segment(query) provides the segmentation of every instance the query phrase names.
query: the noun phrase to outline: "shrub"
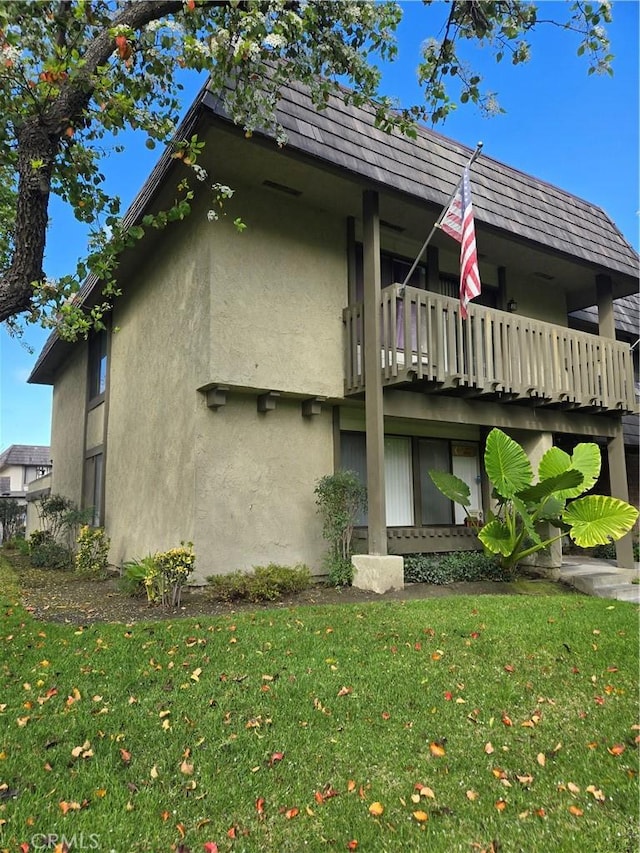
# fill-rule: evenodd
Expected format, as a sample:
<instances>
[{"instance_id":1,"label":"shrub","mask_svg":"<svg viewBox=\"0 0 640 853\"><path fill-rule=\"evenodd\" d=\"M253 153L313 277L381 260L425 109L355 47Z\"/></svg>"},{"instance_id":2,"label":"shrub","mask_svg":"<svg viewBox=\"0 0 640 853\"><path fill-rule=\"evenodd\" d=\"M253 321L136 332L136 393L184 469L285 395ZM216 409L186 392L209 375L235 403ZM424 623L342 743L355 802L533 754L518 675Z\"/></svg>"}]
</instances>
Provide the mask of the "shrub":
<instances>
[{"instance_id":1,"label":"shrub","mask_svg":"<svg viewBox=\"0 0 640 853\"><path fill-rule=\"evenodd\" d=\"M159 570L154 555L150 554L141 559L134 559L123 563L120 585L125 593L134 597L146 594L149 603L155 602L159 596L159 592L157 588L157 581L159 577Z\"/></svg>"},{"instance_id":2,"label":"shrub","mask_svg":"<svg viewBox=\"0 0 640 853\"><path fill-rule=\"evenodd\" d=\"M206 595L211 599L228 602L240 600L247 600L254 603L262 601L277 601L285 595L296 593L308 588L312 583L310 569L301 563L293 567L289 567L271 563L266 566L256 566L251 573L237 572L221 575L214 575L207 578L208 584Z\"/></svg>"},{"instance_id":3,"label":"shrub","mask_svg":"<svg viewBox=\"0 0 640 853\"><path fill-rule=\"evenodd\" d=\"M180 605L182 587L195 569L195 556L192 543L181 542L180 546L155 555L155 560L160 576L160 590L163 607L170 603L175 607Z\"/></svg>"},{"instance_id":4,"label":"shrub","mask_svg":"<svg viewBox=\"0 0 640 853\"><path fill-rule=\"evenodd\" d=\"M96 528L85 525L81 527L77 542L77 551L74 559L76 572L79 576L86 577L104 576L107 565L110 540L103 528Z\"/></svg>"},{"instance_id":5,"label":"shrub","mask_svg":"<svg viewBox=\"0 0 640 853\"><path fill-rule=\"evenodd\" d=\"M18 552L22 556L29 556L29 542L23 537L25 536L18 535L4 543L4 547L9 550Z\"/></svg>"},{"instance_id":6,"label":"shrub","mask_svg":"<svg viewBox=\"0 0 640 853\"><path fill-rule=\"evenodd\" d=\"M72 563L72 554L69 548L56 542L49 531L34 531L29 538L29 554L31 566L55 569L67 569L71 567Z\"/></svg>"},{"instance_id":7,"label":"shrub","mask_svg":"<svg viewBox=\"0 0 640 853\"><path fill-rule=\"evenodd\" d=\"M350 585L353 579L353 570L351 562L353 529L360 514L366 509L367 503L366 489L353 471L339 471L333 474L325 476L318 481L315 488L316 504L323 523L323 536L331 546L325 560L330 583L337 586Z\"/></svg>"},{"instance_id":8,"label":"shrub","mask_svg":"<svg viewBox=\"0 0 640 853\"><path fill-rule=\"evenodd\" d=\"M510 571L501 567L495 558L479 552L468 551L442 554L418 554L404 557L404 580L408 583L428 583L441 585L461 581L466 581L470 582L483 580L502 581L511 579Z\"/></svg>"},{"instance_id":9,"label":"shrub","mask_svg":"<svg viewBox=\"0 0 640 853\"><path fill-rule=\"evenodd\" d=\"M609 543L595 546L592 552L594 558L616 560L616 547L614 542L609 542ZM635 561L640 561L640 543L636 540L633 544L633 556Z\"/></svg>"}]
</instances>

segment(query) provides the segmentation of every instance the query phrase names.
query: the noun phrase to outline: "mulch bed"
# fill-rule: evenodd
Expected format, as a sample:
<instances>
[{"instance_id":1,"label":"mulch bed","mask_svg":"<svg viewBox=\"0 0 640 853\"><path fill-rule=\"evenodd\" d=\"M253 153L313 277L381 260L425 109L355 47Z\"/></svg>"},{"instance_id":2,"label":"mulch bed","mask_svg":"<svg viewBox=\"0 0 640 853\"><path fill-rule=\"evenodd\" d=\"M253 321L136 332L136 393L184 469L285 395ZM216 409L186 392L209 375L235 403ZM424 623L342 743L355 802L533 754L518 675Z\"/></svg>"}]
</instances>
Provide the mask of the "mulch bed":
<instances>
[{"instance_id":1,"label":"mulch bed","mask_svg":"<svg viewBox=\"0 0 640 853\"><path fill-rule=\"evenodd\" d=\"M443 586L427 584L407 584L403 590L380 595L350 587L339 589L318 584L303 592L283 598L279 601L260 604L245 602L224 603L209 599L202 588L183 589L181 608L163 610L159 605L149 605L145 598L132 598L120 590L118 578L112 577L102 580L78 578L73 572L31 567L28 558L15 554L5 554L16 572L22 591L22 604L38 620L84 625L99 622L116 622L128 624L133 622L188 617L213 617L271 608L291 608L306 606L411 600L459 595L508 594L527 594L553 591L554 586L544 581L529 580L525 582L507 583L488 582L454 583Z\"/></svg>"}]
</instances>

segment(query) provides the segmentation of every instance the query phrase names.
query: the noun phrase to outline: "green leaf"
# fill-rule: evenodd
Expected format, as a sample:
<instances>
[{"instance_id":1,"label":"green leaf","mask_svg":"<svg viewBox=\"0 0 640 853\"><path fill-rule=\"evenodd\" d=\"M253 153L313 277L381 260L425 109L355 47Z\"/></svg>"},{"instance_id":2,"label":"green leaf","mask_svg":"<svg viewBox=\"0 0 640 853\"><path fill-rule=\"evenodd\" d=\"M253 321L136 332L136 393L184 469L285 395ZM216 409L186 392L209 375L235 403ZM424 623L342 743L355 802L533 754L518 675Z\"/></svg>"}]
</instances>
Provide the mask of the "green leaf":
<instances>
[{"instance_id":1,"label":"green leaf","mask_svg":"<svg viewBox=\"0 0 640 853\"><path fill-rule=\"evenodd\" d=\"M626 502L608 496L592 495L574 501L562 512L562 519L571 526L570 536L575 543L581 547L591 547L601 544L606 544L610 541L619 539L631 530L638 517L638 511Z\"/></svg>"},{"instance_id":2,"label":"green leaf","mask_svg":"<svg viewBox=\"0 0 640 853\"><path fill-rule=\"evenodd\" d=\"M483 544L491 553L500 554L506 557L511 555L515 546L515 539L511 536L508 526L497 520L493 520L484 525L478 534L478 537Z\"/></svg>"},{"instance_id":3,"label":"green leaf","mask_svg":"<svg viewBox=\"0 0 640 853\"><path fill-rule=\"evenodd\" d=\"M516 496L512 500L514 508L515 509L530 540L536 544L541 544L542 541L533 523L531 514L528 512L526 504Z\"/></svg>"},{"instance_id":4,"label":"green leaf","mask_svg":"<svg viewBox=\"0 0 640 853\"><path fill-rule=\"evenodd\" d=\"M572 457L555 446L545 453L539 465L538 474L540 480L560 475L569 469L575 469L583 475L582 483L573 488L568 488L560 492L558 496L565 499L577 497L591 489L599 477L601 464L600 450L595 443L579 443L574 449Z\"/></svg>"},{"instance_id":5,"label":"green leaf","mask_svg":"<svg viewBox=\"0 0 640 853\"><path fill-rule=\"evenodd\" d=\"M470 505L470 488L466 483L456 476L450 473L430 469L429 474L434 484L439 491L452 501L466 507Z\"/></svg>"},{"instance_id":6,"label":"green leaf","mask_svg":"<svg viewBox=\"0 0 640 853\"><path fill-rule=\"evenodd\" d=\"M533 477L531 465L522 447L499 429L493 428L487 439L484 458L485 468L490 479L496 490L502 497L509 498L531 485Z\"/></svg>"},{"instance_id":7,"label":"green leaf","mask_svg":"<svg viewBox=\"0 0 640 853\"><path fill-rule=\"evenodd\" d=\"M572 490L583 482L583 474L579 471L571 468L560 474L543 480L535 485L521 491L517 492L515 496L526 503L535 503L539 502L553 494L568 490Z\"/></svg>"}]
</instances>

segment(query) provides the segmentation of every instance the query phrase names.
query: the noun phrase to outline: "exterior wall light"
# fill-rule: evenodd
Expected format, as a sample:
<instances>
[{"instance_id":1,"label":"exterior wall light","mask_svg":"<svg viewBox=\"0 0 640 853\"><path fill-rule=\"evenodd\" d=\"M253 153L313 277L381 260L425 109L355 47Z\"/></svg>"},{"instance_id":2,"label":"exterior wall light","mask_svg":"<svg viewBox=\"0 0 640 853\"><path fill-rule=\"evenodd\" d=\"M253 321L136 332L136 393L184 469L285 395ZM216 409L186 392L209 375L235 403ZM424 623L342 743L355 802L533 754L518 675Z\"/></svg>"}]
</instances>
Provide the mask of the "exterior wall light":
<instances>
[{"instance_id":1,"label":"exterior wall light","mask_svg":"<svg viewBox=\"0 0 640 853\"><path fill-rule=\"evenodd\" d=\"M507 311L511 313L515 313L516 312L518 308L518 304L516 300L514 299L510 299L507 304Z\"/></svg>"}]
</instances>

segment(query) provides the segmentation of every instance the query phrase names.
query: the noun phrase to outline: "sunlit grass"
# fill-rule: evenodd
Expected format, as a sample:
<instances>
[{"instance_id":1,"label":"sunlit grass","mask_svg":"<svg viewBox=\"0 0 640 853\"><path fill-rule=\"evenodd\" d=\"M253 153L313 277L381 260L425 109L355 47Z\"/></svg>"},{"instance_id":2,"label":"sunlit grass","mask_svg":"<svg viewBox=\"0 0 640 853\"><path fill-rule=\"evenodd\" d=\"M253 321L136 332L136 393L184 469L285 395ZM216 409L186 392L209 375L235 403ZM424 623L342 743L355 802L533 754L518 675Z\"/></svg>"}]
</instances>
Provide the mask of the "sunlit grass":
<instances>
[{"instance_id":1,"label":"sunlit grass","mask_svg":"<svg viewBox=\"0 0 640 853\"><path fill-rule=\"evenodd\" d=\"M68 626L35 622L4 594L0 652L3 685L0 742L0 822L0 849L19 850L19 844L42 845L42 835L74 836L102 851L203 850L205 842L216 842L220 850L258 851L345 850L356 840L360 851L472 851L498 843L501 851L636 851L637 836L638 609L630 604L572 596L455 597L405 603L263 611L231 617L126 625ZM383 805L381 816L369 813L374 802Z\"/></svg>"}]
</instances>

